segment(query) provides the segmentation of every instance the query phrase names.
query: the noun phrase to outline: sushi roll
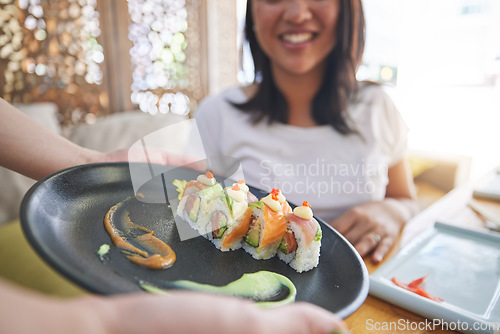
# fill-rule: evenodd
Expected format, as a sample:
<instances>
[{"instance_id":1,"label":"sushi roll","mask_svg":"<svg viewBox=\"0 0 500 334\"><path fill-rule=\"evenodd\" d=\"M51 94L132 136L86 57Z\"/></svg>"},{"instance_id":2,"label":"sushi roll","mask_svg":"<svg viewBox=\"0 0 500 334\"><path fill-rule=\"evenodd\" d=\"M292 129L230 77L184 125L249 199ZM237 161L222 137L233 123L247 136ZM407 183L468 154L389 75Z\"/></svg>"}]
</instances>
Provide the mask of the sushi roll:
<instances>
[{"instance_id":1,"label":"sushi roll","mask_svg":"<svg viewBox=\"0 0 500 334\"><path fill-rule=\"evenodd\" d=\"M241 183L235 183L232 187L225 188L226 200L227 200L226 205L229 209L230 215L226 216L228 219L222 218L221 214L211 217L211 224L212 232L209 238L217 248L223 251L233 250L241 248L242 244L242 239L246 234L248 230L252 211L248 206L247 195L242 188Z\"/></svg>"},{"instance_id":2,"label":"sushi roll","mask_svg":"<svg viewBox=\"0 0 500 334\"><path fill-rule=\"evenodd\" d=\"M191 227L203 234L205 225L204 220L200 218L204 216L208 203L214 198L220 195L223 190L221 185L217 183L212 173L209 172L203 175L199 175L196 180L188 181L182 192L180 201L177 210L177 214L189 223Z\"/></svg>"},{"instance_id":3,"label":"sushi roll","mask_svg":"<svg viewBox=\"0 0 500 334\"><path fill-rule=\"evenodd\" d=\"M206 204L201 211L201 216L198 224L200 229L200 233L205 237L210 240L216 239L220 238L227 228L228 223L231 219L231 214L225 191L221 188Z\"/></svg>"},{"instance_id":4,"label":"sushi roll","mask_svg":"<svg viewBox=\"0 0 500 334\"><path fill-rule=\"evenodd\" d=\"M249 187L246 184L244 180L239 180L238 183L239 188L246 194L248 204L250 204L258 201L258 198L253 194L249 191Z\"/></svg>"},{"instance_id":5,"label":"sushi roll","mask_svg":"<svg viewBox=\"0 0 500 334\"><path fill-rule=\"evenodd\" d=\"M252 214L249 229L245 238L245 243L242 247L256 259L268 259L274 256L286 231L287 227L285 215L291 212L291 208L285 198L278 189L273 189L271 193L257 202L251 204Z\"/></svg>"},{"instance_id":6,"label":"sushi roll","mask_svg":"<svg viewBox=\"0 0 500 334\"><path fill-rule=\"evenodd\" d=\"M319 224L313 217L313 213L308 202L304 201L302 206L294 208L293 213L286 214L287 226L286 231L279 246L278 253L279 258L288 264L299 273L310 270L317 266L319 262L320 250L322 234L321 228Z\"/></svg>"},{"instance_id":7,"label":"sushi roll","mask_svg":"<svg viewBox=\"0 0 500 334\"><path fill-rule=\"evenodd\" d=\"M273 189L269 195L257 202L243 179L224 189L215 179L212 173L208 173L188 182L175 180L174 185L178 188L180 201L176 213L185 220L204 237L208 239L219 249L223 251L235 250L242 247L257 260L270 258L277 254L279 258L288 264L299 273L310 270L317 266L319 261L322 233L320 225L314 218L310 205L306 202L292 211L290 206L279 189Z\"/></svg>"}]
</instances>

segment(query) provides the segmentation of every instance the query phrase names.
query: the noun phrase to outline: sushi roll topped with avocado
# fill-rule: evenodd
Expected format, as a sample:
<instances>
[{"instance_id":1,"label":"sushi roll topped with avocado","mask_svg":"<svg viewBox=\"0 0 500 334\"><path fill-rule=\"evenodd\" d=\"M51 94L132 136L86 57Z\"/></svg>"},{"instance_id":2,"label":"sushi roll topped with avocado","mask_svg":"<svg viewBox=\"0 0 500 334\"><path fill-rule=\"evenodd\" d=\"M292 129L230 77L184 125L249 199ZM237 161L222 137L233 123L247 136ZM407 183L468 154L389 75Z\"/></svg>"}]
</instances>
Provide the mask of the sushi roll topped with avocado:
<instances>
[{"instance_id":1,"label":"sushi roll topped with avocado","mask_svg":"<svg viewBox=\"0 0 500 334\"><path fill-rule=\"evenodd\" d=\"M206 174L199 175L196 180L192 180L186 183L183 189L177 189L181 191L179 204L177 208L177 214L185 220L195 229L199 231L204 229L203 223L201 217L207 207L209 202L214 198L218 197L223 191L222 187L216 180L211 172L207 172ZM180 188L179 187L179 183L175 184Z\"/></svg>"},{"instance_id":2,"label":"sushi roll topped with avocado","mask_svg":"<svg viewBox=\"0 0 500 334\"><path fill-rule=\"evenodd\" d=\"M242 245L242 240L248 230L252 211L249 207L247 194L244 187L249 188L240 181L239 183L235 183L230 187L225 188L226 198L226 204L229 209L228 220L223 234L213 235L212 241L217 248L223 251L239 249Z\"/></svg>"}]
</instances>

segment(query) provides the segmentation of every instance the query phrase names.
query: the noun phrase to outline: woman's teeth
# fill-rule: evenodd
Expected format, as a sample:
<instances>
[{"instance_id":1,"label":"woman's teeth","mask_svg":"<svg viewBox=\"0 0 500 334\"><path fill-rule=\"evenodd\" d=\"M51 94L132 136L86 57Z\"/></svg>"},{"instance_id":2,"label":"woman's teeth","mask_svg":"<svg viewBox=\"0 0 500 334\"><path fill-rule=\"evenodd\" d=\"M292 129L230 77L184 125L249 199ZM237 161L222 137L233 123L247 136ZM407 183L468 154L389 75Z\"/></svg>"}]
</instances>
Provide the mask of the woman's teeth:
<instances>
[{"instance_id":1,"label":"woman's teeth","mask_svg":"<svg viewBox=\"0 0 500 334\"><path fill-rule=\"evenodd\" d=\"M292 43L301 43L306 42L312 39L313 35L312 33L301 33L297 34L284 34L282 38L284 41Z\"/></svg>"}]
</instances>

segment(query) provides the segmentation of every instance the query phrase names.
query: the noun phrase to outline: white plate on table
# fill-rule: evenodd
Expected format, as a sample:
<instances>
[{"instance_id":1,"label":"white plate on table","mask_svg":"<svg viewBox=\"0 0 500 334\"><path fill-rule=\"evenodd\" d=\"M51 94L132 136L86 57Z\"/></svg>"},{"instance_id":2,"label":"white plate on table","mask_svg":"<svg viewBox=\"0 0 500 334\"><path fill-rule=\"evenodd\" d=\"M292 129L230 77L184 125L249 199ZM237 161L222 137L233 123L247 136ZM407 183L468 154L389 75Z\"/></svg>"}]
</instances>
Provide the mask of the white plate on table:
<instances>
[{"instance_id":1,"label":"white plate on table","mask_svg":"<svg viewBox=\"0 0 500 334\"><path fill-rule=\"evenodd\" d=\"M426 317L429 328L437 330L442 328L467 333L500 333L500 233L467 229L436 222L434 228L415 240L370 276L370 294ZM423 287L431 295L443 299L443 302L436 302L399 287L390 280L394 277L405 283L408 283L427 274ZM401 327L418 326L410 323L392 324ZM448 323L443 327L437 325L444 322Z\"/></svg>"}]
</instances>

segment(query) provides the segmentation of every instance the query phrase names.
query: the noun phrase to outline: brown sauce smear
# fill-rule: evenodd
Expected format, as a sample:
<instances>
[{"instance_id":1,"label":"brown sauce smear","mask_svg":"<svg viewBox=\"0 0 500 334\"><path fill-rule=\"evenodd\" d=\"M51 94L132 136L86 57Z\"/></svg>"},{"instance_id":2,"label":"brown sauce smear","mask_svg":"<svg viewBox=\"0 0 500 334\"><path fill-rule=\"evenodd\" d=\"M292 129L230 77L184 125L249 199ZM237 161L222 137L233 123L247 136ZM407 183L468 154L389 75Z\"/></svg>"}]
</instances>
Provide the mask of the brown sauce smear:
<instances>
[{"instance_id":1,"label":"brown sauce smear","mask_svg":"<svg viewBox=\"0 0 500 334\"><path fill-rule=\"evenodd\" d=\"M111 207L105 216L104 221L104 227L111 238L114 245L126 253L130 253L126 257L131 261L139 265L152 269L162 269L170 267L175 263L176 259L175 253L170 246L154 236L154 232L146 228L136 224L131 221L128 215L125 218L124 225L127 231L124 233L117 229L113 221L113 215L118 208L131 198L129 198ZM127 235L131 229L138 229L147 233L131 238L144 247L148 249L152 249L155 253L151 254L129 243L123 235Z\"/></svg>"}]
</instances>

